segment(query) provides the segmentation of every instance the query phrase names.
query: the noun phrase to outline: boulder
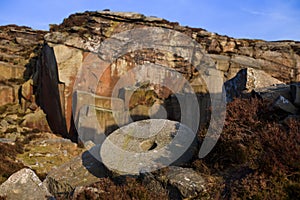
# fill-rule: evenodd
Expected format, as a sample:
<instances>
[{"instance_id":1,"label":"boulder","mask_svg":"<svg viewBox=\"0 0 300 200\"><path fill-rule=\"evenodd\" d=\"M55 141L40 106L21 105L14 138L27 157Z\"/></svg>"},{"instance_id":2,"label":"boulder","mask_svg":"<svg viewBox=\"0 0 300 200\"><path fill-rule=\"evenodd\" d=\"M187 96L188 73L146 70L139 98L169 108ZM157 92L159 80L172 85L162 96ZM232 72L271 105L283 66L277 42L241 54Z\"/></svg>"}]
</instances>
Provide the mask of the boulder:
<instances>
[{"instance_id":1,"label":"boulder","mask_svg":"<svg viewBox=\"0 0 300 200\"><path fill-rule=\"evenodd\" d=\"M228 53L236 53L237 51L236 47L236 43L233 39L232 41L229 41L225 43L226 42L221 42L222 47L223 51L223 52Z\"/></svg>"},{"instance_id":2,"label":"boulder","mask_svg":"<svg viewBox=\"0 0 300 200\"><path fill-rule=\"evenodd\" d=\"M283 84L284 84L283 82L273 77L265 72L264 71L251 68L247 68L247 82L246 87L248 90L255 89L263 88L276 85Z\"/></svg>"},{"instance_id":3,"label":"boulder","mask_svg":"<svg viewBox=\"0 0 300 200\"><path fill-rule=\"evenodd\" d=\"M226 96L227 102L231 102L234 98L239 97L241 96L244 91L248 92L252 90L260 89L265 88L276 85L282 84L284 83L274 78L263 71L262 70L258 70L251 68L247 68L241 70L237 73L235 77L229 80L224 83L226 92Z\"/></svg>"},{"instance_id":4,"label":"boulder","mask_svg":"<svg viewBox=\"0 0 300 200\"><path fill-rule=\"evenodd\" d=\"M1 185L0 186L0 192L1 196L5 196L8 200L36 200L47 199L52 196L51 195L35 173L30 169L24 168L10 176L8 180L7 180Z\"/></svg>"},{"instance_id":5,"label":"boulder","mask_svg":"<svg viewBox=\"0 0 300 200\"><path fill-rule=\"evenodd\" d=\"M38 107L38 105L36 103L36 96L34 95L33 88L34 86L33 79L29 79L29 80L22 84L20 88L19 94L19 98L21 105L22 109L25 110L28 108L33 111L37 109Z\"/></svg>"},{"instance_id":6,"label":"boulder","mask_svg":"<svg viewBox=\"0 0 300 200\"><path fill-rule=\"evenodd\" d=\"M83 59L83 52L75 48L68 47L64 45L53 45L53 50L55 55L56 63L57 61L58 78L59 82L63 83L63 88L59 88L60 90L60 98L62 106L64 112L63 114L66 120L67 131L68 129L69 131L71 124L71 119L72 113L70 112L69 111L72 106L72 95L74 83L77 75L80 71L79 71L82 65Z\"/></svg>"},{"instance_id":7,"label":"boulder","mask_svg":"<svg viewBox=\"0 0 300 200\"><path fill-rule=\"evenodd\" d=\"M159 180L168 184L167 185L171 186L170 190L173 186L173 190L176 189L180 192L181 197L184 199L188 198L188 199L196 197L201 195L202 192L205 192L205 186L206 182L204 178L201 175L190 168L185 168L173 166L170 166L169 168L164 171L166 172L164 172L158 176L158 180Z\"/></svg>"},{"instance_id":8,"label":"boulder","mask_svg":"<svg viewBox=\"0 0 300 200\"><path fill-rule=\"evenodd\" d=\"M56 168L49 172L46 178L43 182L51 193L51 194L56 195L62 193L68 193L73 191L76 187L83 186L87 186L98 181L99 178L108 177L109 173L102 163L100 162L87 151L81 155L62 165Z\"/></svg>"},{"instance_id":9,"label":"boulder","mask_svg":"<svg viewBox=\"0 0 300 200\"><path fill-rule=\"evenodd\" d=\"M4 119L0 121L0 131L4 133L5 131L6 133L7 128L8 130L9 124L7 121L7 120Z\"/></svg>"},{"instance_id":10,"label":"boulder","mask_svg":"<svg viewBox=\"0 0 300 200\"><path fill-rule=\"evenodd\" d=\"M221 47L218 40L214 39L212 39L208 48L208 52L211 53L221 53L222 51Z\"/></svg>"}]
</instances>

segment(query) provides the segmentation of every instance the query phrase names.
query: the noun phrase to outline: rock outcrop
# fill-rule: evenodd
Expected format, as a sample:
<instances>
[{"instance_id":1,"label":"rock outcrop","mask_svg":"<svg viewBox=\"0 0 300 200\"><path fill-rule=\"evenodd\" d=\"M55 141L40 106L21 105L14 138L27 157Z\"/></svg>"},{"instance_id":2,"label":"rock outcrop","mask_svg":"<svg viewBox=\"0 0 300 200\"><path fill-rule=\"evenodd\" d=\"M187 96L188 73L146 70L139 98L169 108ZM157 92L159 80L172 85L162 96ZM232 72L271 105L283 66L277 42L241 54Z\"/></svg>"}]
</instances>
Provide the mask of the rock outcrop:
<instances>
[{"instance_id":1,"label":"rock outcrop","mask_svg":"<svg viewBox=\"0 0 300 200\"><path fill-rule=\"evenodd\" d=\"M159 72L160 79L167 81L170 85L178 85L178 91L183 88L178 78L167 79L167 74L179 73L188 81L196 93L207 93L207 87L199 75L204 75L196 71L192 61L185 58L184 49L177 54L165 51L174 48L179 44L175 36L161 36L159 30L171 30L175 33L181 33L201 46L201 51L210 64L214 64L224 82L234 77L238 71L244 68L250 68L257 70L283 82L300 81L300 43L293 41L268 42L260 40L236 39L208 32L206 30L181 26L177 23L169 22L161 18L149 17L135 13L124 13L104 11L73 14L59 25L52 25L50 32L44 38L46 45L43 49L36 69L34 77L38 77L34 83L37 88L38 101L47 114L49 123L53 131L69 137L76 137L74 122L78 114L72 115L73 94L74 90L82 90L105 97L111 97L116 85L122 76L138 66L151 63L156 65L167 66L166 72ZM163 50L152 48L144 48L126 52L126 48L117 58L99 54L104 52L98 52L101 46L106 45L107 40L117 34L120 38L124 32L129 31L133 34L136 29L152 29L151 35L157 35L157 40L165 41L168 47ZM166 102L172 92L164 87L149 84L146 88L155 92L154 99L149 97L150 101L142 103L150 108L154 102ZM145 108L136 108L137 105L132 105L123 95L120 89L117 97L124 101L130 114L145 113ZM142 82L136 83L137 78L129 74L127 80L137 88L141 88ZM153 78L157 72L153 67L145 67L140 70L143 70ZM117 43L106 48L104 53L116 53L114 47ZM129 46L133 44L123 38L118 41L125 46ZM83 75L80 84L76 83L78 74ZM146 44L148 36L144 35L143 38ZM90 88L91 81L96 87ZM85 70L84 74L80 71L84 66ZM124 86L123 91L129 91ZM168 118L174 117L177 113L170 117L170 112ZM181 42L187 40L182 37ZM177 80L173 84L171 80ZM57 113L53 113L54 109Z\"/></svg>"},{"instance_id":2,"label":"rock outcrop","mask_svg":"<svg viewBox=\"0 0 300 200\"><path fill-rule=\"evenodd\" d=\"M51 25L50 32L33 30L27 27L22 27L11 25L0 27L0 34L1 40L0 67L2 72L0 76L0 88L1 96L0 105L15 102L19 99L22 103L23 108L28 108L35 110L39 104L46 114L48 122L53 132L76 140L76 134L75 125L77 114L72 115L73 97L73 92L78 89L106 97L111 97L117 83L124 74L138 66L150 63L162 66L167 66L167 70L159 72L162 79L177 87L178 91L183 87L182 83L171 74L180 73L190 84L196 93L207 93L208 88L200 77L204 72L195 71L192 60L186 59L185 49L178 54L166 51L179 45L176 37L160 35L159 30L171 30L175 33L181 33L201 46L201 51L220 73L224 82L232 78L243 68L250 68L257 71L259 76L264 73L285 83L300 81L300 43L296 41L286 41L268 42L261 40L237 39L208 32L199 28L182 27L177 23L154 17L147 17L141 14L102 11L72 14L59 25ZM107 40L118 34L118 38L126 31L132 31L138 29L152 29L151 34L157 35L158 40L164 41L168 44L168 48L162 50L157 48L143 48L121 54L110 64L111 60L98 52ZM148 84L141 82L136 83L137 77L128 77L129 82L133 84L131 88L126 87L120 88L118 96L125 104L125 110L132 115L145 115L155 102L166 107L175 107L171 105L164 105L163 102L173 102L168 99L174 93L169 88L150 84L144 88L153 92L152 97L146 99L140 99L141 85ZM150 66L139 69L144 70L153 78L158 73L156 69ZM76 79L83 66L87 69L79 88ZM96 88L89 88L89 83L83 82L95 82L99 83ZM176 119L177 113L167 113L169 119ZM112 44L104 53L111 52L115 50ZM203 111L202 120L210 112ZM132 93L136 95L131 99L125 99ZM143 40L147 43L147 35L142 35ZM125 41L124 46L132 44ZM172 78L166 79L168 73ZM204 108L209 104L203 102ZM188 39L181 38L183 42ZM44 42L44 47L40 50ZM172 80L176 80L173 84ZM76 89L74 85L76 81Z\"/></svg>"},{"instance_id":3,"label":"rock outcrop","mask_svg":"<svg viewBox=\"0 0 300 200\"><path fill-rule=\"evenodd\" d=\"M13 103L18 101L19 96L18 91L20 86L25 80L29 79L35 67L35 63L39 50L43 43L43 38L46 32L47 31L40 31L34 30L28 27L12 25L6 26L0 26L0 72L1 70L0 79L0 87L1 95L0 106L9 103Z\"/></svg>"}]
</instances>

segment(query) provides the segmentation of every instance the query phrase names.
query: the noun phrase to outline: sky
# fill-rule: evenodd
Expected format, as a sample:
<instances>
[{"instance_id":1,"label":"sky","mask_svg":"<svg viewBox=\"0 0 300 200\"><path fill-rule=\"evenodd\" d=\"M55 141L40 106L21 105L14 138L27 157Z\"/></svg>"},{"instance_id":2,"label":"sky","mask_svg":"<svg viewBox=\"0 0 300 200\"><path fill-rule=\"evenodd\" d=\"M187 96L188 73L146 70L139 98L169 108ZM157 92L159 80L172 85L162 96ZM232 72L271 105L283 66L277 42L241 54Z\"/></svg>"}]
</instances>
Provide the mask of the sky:
<instances>
[{"instance_id":1,"label":"sky","mask_svg":"<svg viewBox=\"0 0 300 200\"><path fill-rule=\"evenodd\" d=\"M243 38L262 39L270 41L279 40L295 40L300 41L300 0L0 0L0 25L14 24L21 25L25 25L36 29L49 30L49 24L59 24L71 14L78 12L91 11L110 9L111 11L134 12L138 12L148 16L155 16L180 23L181 25L206 29L208 31L237 38Z\"/></svg>"}]
</instances>

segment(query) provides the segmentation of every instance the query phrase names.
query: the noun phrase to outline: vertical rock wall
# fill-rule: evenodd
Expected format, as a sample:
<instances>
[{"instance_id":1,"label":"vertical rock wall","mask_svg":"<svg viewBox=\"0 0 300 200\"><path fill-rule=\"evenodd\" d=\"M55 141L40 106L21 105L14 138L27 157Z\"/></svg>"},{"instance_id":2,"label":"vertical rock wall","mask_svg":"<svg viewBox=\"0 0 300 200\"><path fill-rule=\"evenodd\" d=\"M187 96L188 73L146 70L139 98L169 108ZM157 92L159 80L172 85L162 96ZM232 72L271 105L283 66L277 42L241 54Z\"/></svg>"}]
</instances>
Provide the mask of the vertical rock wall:
<instances>
[{"instance_id":1,"label":"vertical rock wall","mask_svg":"<svg viewBox=\"0 0 300 200\"><path fill-rule=\"evenodd\" d=\"M55 56L53 49L47 45L44 45L42 52L43 52L40 56L37 63L37 69L35 77L37 77L36 84L37 101L38 105L42 108L47 115L47 119L50 127L53 132L68 137L68 132L66 128L66 120L63 111L64 105L62 105L63 102L61 98L62 93L59 90L64 88L59 86L61 85L60 81L59 81L57 64Z\"/></svg>"}]
</instances>

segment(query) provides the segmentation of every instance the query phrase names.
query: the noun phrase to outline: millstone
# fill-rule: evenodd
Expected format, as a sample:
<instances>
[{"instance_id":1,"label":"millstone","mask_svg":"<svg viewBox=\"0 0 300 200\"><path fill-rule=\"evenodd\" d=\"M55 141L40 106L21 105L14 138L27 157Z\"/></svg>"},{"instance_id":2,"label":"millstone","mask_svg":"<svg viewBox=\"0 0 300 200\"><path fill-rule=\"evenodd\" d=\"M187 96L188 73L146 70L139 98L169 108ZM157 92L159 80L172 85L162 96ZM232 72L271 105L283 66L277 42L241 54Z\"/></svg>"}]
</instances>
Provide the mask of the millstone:
<instances>
[{"instance_id":1,"label":"millstone","mask_svg":"<svg viewBox=\"0 0 300 200\"><path fill-rule=\"evenodd\" d=\"M171 165L180 165L189 161L193 156L197 148L197 144L195 134L190 128L178 122L162 119L150 119L146 120L134 122L115 131L106 138L100 149L100 156L102 161L106 166L106 167L115 172L121 174L129 174L133 175L145 172L153 171L160 168Z\"/></svg>"}]
</instances>

